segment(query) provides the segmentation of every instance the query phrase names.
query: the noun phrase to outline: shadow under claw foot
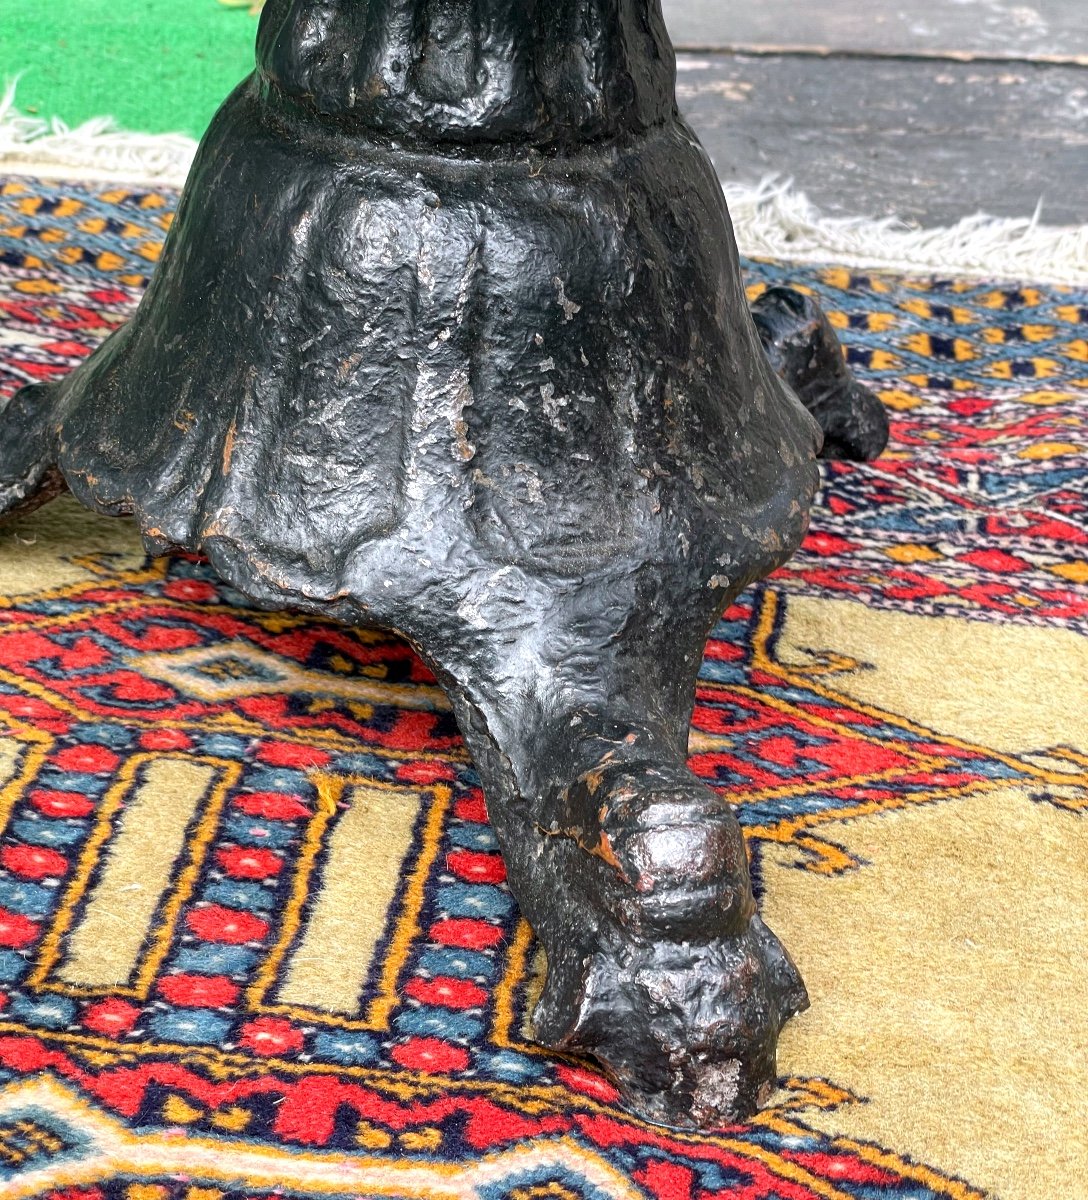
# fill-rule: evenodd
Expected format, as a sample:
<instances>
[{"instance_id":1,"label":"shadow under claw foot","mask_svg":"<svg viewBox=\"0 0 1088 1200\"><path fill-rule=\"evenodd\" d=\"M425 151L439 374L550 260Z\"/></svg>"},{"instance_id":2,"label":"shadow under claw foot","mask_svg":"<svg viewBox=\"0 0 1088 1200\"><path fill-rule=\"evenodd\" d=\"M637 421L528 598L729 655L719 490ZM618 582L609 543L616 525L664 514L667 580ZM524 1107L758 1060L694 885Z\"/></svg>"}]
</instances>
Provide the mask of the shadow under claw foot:
<instances>
[{"instance_id":1,"label":"shadow under claw foot","mask_svg":"<svg viewBox=\"0 0 1088 1200\"><path fill-rule=\"evenodd\" d=\"M856 380L846 363L839 341L825 314L812 298L786 286L768 289L752 306L752 313L762 344L774 370L796 393L824 432L823 458L870 462L881 455L888 441L889 427L886 413L880 399Z\"/></svg>"}]
</instances>

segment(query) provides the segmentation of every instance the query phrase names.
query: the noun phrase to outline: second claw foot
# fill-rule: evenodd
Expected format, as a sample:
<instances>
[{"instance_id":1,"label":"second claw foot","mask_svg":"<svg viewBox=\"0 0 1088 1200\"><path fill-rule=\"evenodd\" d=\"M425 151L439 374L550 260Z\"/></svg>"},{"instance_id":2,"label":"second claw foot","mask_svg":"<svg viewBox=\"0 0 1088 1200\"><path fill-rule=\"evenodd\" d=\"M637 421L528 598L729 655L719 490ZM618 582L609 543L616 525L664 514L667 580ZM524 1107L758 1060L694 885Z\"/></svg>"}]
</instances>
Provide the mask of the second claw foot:
<instances>
[{"instance_id":1,"label":"second claw foot","mask_svg":"<svg viewBox=\"0 0 1088 1200\"><path fill-rule=\"evenodd\" d=\"M774 370L795 391L824 433L823 458L870 462L880 456L887 444L890 426L881 399L857 381L844 359L840 343L826 315L811 297L793 289L775 286L758 298L751 309L762 344Z\"/></svg>"}]
</instances>

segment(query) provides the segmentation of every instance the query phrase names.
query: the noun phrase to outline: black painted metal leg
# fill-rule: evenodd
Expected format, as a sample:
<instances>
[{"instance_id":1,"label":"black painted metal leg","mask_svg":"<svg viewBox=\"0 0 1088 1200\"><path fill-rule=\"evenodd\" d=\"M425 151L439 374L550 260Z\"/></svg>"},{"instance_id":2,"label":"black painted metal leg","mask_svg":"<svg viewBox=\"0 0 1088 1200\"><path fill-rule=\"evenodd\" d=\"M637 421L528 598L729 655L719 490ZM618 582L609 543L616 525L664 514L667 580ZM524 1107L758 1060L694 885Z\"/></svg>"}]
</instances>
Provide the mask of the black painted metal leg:
<instances>
[{"instance_id":1,"label":"black painted metal leg","mask_svg":"<svg viewBox=\"0 0 1088 1200\"><path fill-rule=\"evenodd\" d=\"M870 458L888 433L879 403L852 380L831 327L806 297L777 288L755 304L753 328L719 179L676 111L674 64L658 0L474 0L267 0L258 37L258 70L228 98L202 143L153 280L134 318L64 380L23 390L0 411L0 511L22 511L66 485L93 510L137 517L148 550L202 552L223 579L258 602L400 631L425 653L446 685L481 775L514 890L550 959L536 1030L550 1045L595 1054L639 1113L688 1127L749 1115L771 1083L779 1027L806 1002L796 970L755 912L741 832L727 802L688 771L684 760L696 678L708 632L734 595L784 562L801 542L817 480L818 419L827 455Z\"/></svg>"}]
</instances>

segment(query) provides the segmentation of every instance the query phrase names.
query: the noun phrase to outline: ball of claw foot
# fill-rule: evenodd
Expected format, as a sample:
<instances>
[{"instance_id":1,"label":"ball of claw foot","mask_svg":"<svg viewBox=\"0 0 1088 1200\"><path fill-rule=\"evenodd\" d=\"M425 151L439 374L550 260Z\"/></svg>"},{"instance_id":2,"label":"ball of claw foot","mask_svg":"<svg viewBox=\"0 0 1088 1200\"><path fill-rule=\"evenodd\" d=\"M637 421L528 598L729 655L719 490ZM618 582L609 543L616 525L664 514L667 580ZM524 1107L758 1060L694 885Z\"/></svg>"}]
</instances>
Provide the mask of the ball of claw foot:
<instances>
[{"instance_id":1,"label":"ball of claw foot","mask_svg":"<svg viewBox=\"0 0 1088 1200\"><path fill-rule=\"evenodd\" d=\"M802 982L783 947L757 916L741 934L696 942L617 940L597 953L590 967L575 1030L564 1047L593 1055L619 1085L626 1106L647 1120L678 1127L703 1128L744 1119L766 1102L775 1083L777 1035L787 1019L809 1006Z\"/></svg>"}]
</instances>

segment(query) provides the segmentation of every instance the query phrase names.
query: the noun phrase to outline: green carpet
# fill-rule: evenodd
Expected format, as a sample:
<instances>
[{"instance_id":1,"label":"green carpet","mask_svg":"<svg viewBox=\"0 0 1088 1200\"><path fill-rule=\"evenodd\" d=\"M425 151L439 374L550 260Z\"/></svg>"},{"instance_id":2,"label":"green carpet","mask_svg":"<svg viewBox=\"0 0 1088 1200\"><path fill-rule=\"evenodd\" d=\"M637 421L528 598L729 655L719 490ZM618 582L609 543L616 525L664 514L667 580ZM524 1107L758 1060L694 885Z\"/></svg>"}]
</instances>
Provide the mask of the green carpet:
<instances>
[{"instance_id":1,"label":"green carpet","mask_svg":"<svg viewBox=\"0 0 1088 1200\"><path fill-rule=\"evenodd\" d=\"M0 0L0 80L8 81L18 76L17 105L23 112L48 118L58 117L72 126L95 116L110 115L126 130L155 133L180 132L199 138L225 95L252 67L256 19L244 8L226 8L215 0Z\"/></svg>"}]
</instances>

